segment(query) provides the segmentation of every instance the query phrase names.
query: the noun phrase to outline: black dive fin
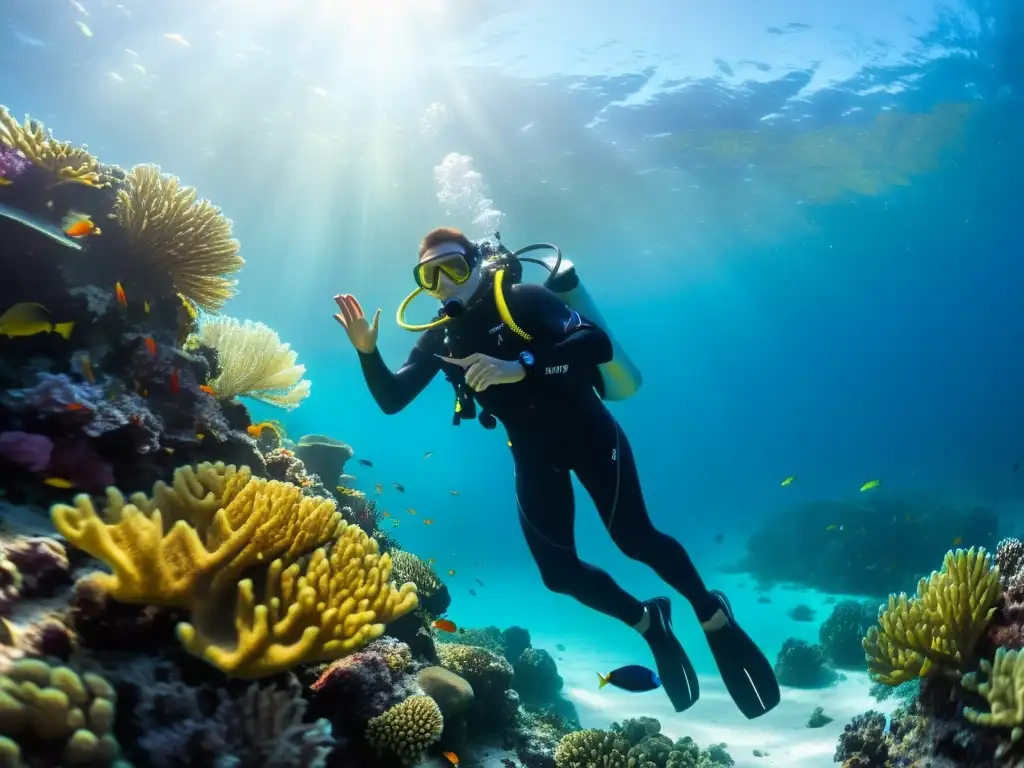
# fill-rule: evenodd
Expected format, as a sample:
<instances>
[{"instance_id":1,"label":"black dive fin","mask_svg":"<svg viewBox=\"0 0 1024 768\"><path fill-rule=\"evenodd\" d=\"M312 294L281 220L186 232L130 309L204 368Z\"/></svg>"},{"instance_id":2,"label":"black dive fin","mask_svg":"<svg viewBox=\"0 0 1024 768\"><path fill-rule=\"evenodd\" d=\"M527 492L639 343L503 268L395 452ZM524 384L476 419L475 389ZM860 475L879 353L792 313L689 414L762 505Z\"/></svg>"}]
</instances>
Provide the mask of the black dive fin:
<instances>
[{"instance_id":1,"label":"black dive fin","mask_svg":"<svg viewBox=\"0 0 1024 768\"><path fill-rule=\"evenodd\" d=\"M671 603L667 597L659 597L645 602L651 624L644 636L653 653L659 678L676 712L682 712L695 704L699 696L699 686L697 676L692 664L680 643L673 633L671 621Z\"/></svg>"},{"instance_id":2,"label":"black dive fin","mask_svg":"<svg viewBox=\"0 0 1024 768\"><path fill-rule=\"evenodd\" d=\"M710 647L726 687L737 706L748 719L754 719L766 713L779 704L781 696L780 689L771 664L754 642L737 624L726 596L718 590L713 591L729 620L729 625L706 633Z\"/></svg>"}]
</instances>

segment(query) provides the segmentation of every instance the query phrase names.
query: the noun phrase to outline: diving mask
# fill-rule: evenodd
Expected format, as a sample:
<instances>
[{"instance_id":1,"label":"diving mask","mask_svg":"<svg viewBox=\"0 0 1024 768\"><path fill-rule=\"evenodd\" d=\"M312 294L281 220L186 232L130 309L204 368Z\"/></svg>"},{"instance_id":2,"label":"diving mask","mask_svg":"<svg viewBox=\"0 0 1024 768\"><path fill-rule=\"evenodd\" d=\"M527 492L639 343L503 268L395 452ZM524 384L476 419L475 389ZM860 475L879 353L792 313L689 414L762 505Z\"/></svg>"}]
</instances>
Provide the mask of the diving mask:
<instances>
[{"instance_id":1,"label":"diving mask","mask_svg":"<svg viewBox=\"0 0 1024 768\"><path fill-rule=\"evenodd\" d=\"M472 272L472 263L465 250L460 244L452 242L442 244L427 251L422 259L414 268L414 279L417 285L425 291L433 292L438 289L442 273L455 285L462 285L468 280Z\"/></svg>"}]
</instances>

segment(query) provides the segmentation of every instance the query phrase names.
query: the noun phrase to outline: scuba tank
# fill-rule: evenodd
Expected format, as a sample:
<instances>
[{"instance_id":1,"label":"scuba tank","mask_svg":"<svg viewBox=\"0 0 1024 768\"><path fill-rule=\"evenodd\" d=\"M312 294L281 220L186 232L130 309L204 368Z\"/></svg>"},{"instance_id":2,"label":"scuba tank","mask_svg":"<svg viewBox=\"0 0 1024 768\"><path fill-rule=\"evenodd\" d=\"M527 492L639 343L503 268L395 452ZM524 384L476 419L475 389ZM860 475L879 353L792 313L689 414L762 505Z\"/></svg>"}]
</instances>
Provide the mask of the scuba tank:
<instances>
[{"instance_id":1,"label":"scuba tank","mask_svg":"<svg viewBox=\"0 0 1024 768\"><path fill-rule=\"evenodd\" d=\"M500 232L495 232L496 245L486 240L478 244L487 267L505 272L505 280L497 280L495 293L503 319L512 331L523 335L503 305L501 286L503 282L516 283L522 280L522 263L527 262L541 265L550 272L543 284L576 312L602 329L610 338L613 350L613 359L598 366L599 379L594 387L603 400L618 401L627 399L637 392L643 381L642 374L614 337L591 296L583 284L573 263L563 257L560 248L554 244L540 243L529 245L512 252L501 243ZM539 250L553 251L554 255L544 258L523 257L528 253Z\"/></svg>"}]
</instances>

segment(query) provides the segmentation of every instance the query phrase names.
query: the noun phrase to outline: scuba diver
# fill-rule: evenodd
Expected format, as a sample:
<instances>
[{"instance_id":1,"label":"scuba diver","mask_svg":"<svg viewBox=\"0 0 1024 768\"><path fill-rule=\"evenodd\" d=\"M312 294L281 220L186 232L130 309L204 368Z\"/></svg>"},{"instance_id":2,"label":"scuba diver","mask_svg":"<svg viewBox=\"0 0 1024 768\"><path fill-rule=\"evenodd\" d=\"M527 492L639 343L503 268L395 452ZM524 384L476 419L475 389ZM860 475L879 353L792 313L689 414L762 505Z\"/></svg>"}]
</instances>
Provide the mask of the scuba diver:
<instances>
[{"instance_id":1,"label":"scuba diver","mask_svg":"<svg viewBox=\"0 0 1024 768\"><path fill-rule=\"evenodd\" d=\"M535 244L511 253L499 240L475 243L455 228L437 228L424 237L413 273L417 288L398 307L398 325L422 334L398 372L389 370L377 347L380 309L369 322L354 295L335 295L339 313L335 315L357 352L369 392L386 415L401 411L442 371L456 390L454 423L474 417L486 428L504 425L513 459L519 522L546 588L568 596L637 630L649 644L663 686L677 713L691 707L699 697L698 681L691 662L673 632L670 600L664 596L642 601L622 589L609 574L578 558L574 532L575 505L570 471L574 473L592 499L611 538L625 555L646 565L690 603L699 620L728 691L746 718L759 717L778 704L781 694L770 663L736 621L725 594L707 588L683 546L654 526L647 512L630 442L602 401L626 398L638 389L641 377L609 334L572 266L555 245ZM434 321L412 326L404 320L407 306L422 292L443 304ZM523 261L544 265L551 273L544 285L521 282ZM543 248L557 253L553 263L522 255Z\"/></svg>"}]
</instances>

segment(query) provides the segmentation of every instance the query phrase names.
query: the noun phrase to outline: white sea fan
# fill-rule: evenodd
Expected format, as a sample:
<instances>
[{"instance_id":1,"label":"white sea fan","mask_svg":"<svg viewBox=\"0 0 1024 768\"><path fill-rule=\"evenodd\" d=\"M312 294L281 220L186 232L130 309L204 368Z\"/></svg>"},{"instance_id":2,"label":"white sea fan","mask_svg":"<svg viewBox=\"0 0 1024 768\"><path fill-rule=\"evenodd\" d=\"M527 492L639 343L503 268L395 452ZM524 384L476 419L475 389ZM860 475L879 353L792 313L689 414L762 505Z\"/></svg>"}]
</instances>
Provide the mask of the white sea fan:
<instances>
[{"instance_id":1,"label":"white sea fan","mask_svg":"<svg viewBox=\"0 0 1024 768\"><path fill-rule=\"evenodd\" d=\"M265 324L248 320L241 322L234 318L217 315L208 315L203 318L198 333L202 343L217 350L221 373L209 383L219 399L230 399L237 396L249 397L288 410L294 409L310 394L310 382L304 379L305 367L296 363L297 355L288 344L282 343L277 333Z\"/></svg>"}]
</instances>

